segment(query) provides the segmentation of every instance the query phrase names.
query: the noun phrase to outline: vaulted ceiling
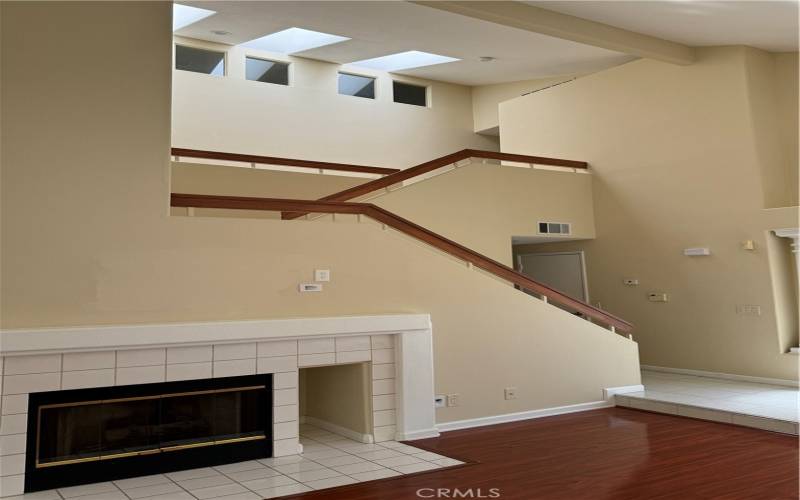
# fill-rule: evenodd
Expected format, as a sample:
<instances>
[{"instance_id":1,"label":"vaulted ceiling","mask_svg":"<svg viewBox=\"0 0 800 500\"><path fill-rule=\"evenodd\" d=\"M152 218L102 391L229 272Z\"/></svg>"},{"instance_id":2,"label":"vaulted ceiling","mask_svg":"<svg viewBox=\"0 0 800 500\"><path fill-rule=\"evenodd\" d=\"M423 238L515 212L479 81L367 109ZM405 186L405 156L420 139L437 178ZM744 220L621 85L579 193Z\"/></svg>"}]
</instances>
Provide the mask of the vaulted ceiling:
<instances>
[{"instance_id":1,"label":"vaulted ceiling","mask_svg":"<svg viewBox=\"0 0 800 500\"><path fill-rule=\"evenodd\" d=\"M735 43L750 44L772 50L790 50L788 33L792 31L785 6L774 5L788 2L676 2L672 1L624 2L434 2L374 1L182 1L178 3L214 10L216 14L176 31L176 35L234 45L293 27L344 36L349 40L300 52L292 55L343 64L401 52L416 50L461 59L453 62L397 71L402 74L467 85L479 85L591 72L618 65L636 58L659 53L646 51L660 43L668 49L692 53L686 45L727 44ZM537 30L537 13L556 16L568 23L576 16L590 20L585 23L596 33L591 37L564 35L559 31ZM481 13L466 12L462 9L482 8L488 11L502 4L511 9L504 20ZM526 17L530 12L533 28L509 18ZM797 37L796 14L794 20L794 51ZM646 46L647 50L637 51L636 43ZM696 5L698 13L694 15L688 5ZM480 61L485 56L495 58L490 62ZM579 20L577 31L584 29ZM745 20L750 24L743 30Z\"/></svg>"},{"instance_id":2,"label":"vaulted ceiling","mask_svg":"<svg viewBox=\"0 0 800 500\"><path fill-rule=\"evenodd\" d=\"M773 52L798 51L798 1L698 1L675 0L643 1L557 1L526 1L527 4L641 33L692 46L746 45Z\"/></svg>"}]
</instances>

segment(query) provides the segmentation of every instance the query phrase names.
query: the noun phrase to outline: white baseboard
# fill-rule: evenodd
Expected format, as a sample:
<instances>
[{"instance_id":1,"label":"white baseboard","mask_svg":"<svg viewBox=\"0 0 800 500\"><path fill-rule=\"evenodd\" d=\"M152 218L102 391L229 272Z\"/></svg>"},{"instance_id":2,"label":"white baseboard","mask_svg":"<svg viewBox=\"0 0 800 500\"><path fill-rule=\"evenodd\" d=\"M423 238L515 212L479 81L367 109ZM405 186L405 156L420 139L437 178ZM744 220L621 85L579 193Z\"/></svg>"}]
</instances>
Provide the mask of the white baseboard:
<instances>
[{"instance_id":1,"label":"white baseboard","mask_svg":"<svg viewBox=\"0 0 800 500\"><path fill-rule=\"evenodd\" d=\"M440 436L440 431L436 428L431 428L433 429L415 431L404 433L397 433L395 436L395 440L400 441L408 441L420 439L431 438Z\"/></svg>"},{"instance_id":2,"label":"white baseboard","mask_svg":"<svg viewBox=\"0 0 800 500\"><path fill-rule=\"evenodd\" d=\"M507 414L448 422L437 424L437 429L442 432L499 424L564 414L584 411L610 407L614 406L613 402L605 401L596 401L565 406L548 408Z\"/></svg>"},{"instance_id":3,"label":"white baseboard","mask_svg":"<svg viewBox=\"0 0 800 500\"><path fill-rule=\"evenodd\" d=\"M303 416L300 421L329 431L334 433L362 443L374 443L374 438L372 434L363 434L324 420L309 416Z\"/></svg>"},{"instance_id":4,"label":"white baseboard","mask_svg":"<svg viewBox=\"0 0 800 500\"><path fill-rule=\"evenodd\" d=\"M739 381L757 383L795 387L800 385L796 380L779 379L723 373L679 368L663 367L648 365L641 365L642 370L680 374Z\"/></svg>"},{"instance_id":5,"label":"white baseboard","mask_svg":"<svg viewBox=\"0 0 800 500\"><path fill-rule=\"evenodd\" d=\"M645 390L643 385L639 384L639 385L622 386L609 388L604 389L603 393L605 401L611 401L616 394L623 394L635 392L640 392Z\"/></svg>"}]
</instances>

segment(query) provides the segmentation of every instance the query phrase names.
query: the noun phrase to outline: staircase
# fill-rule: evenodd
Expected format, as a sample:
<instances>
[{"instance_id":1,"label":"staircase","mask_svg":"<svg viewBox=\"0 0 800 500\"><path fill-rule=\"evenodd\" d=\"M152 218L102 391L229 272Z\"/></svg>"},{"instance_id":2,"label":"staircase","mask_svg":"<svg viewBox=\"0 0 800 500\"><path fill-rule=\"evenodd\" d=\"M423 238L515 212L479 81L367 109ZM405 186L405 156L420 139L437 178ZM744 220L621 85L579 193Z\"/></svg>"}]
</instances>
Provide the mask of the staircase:
<instances>
[{"instance_id":1,"label":"staircase","mask_svg":"<svg viewBox=\"0 0 800 500\"><path fill-rule=\"evenodd\" d=\"M373 204L349 201L373 195L383 190L429 176L439 170L457 168L462 161L475 159L506 162L533 167L541 165L585 171L588 167L586 162L562 159L465 149L404 170L389 169L377 167L207 151L173 148L172 154L177 157L188 157L262 164L300 167L320 170L349 171L379 175L380 177L317 200L205 195L185 193L172 193L170 206L177 207L280 212L282 220L289 221L311 214L346 214L371 218L387 228L391 228L465 262L467 266L480 269L512 285L521 291L532 292L541 300L579 314L587 320L606 327L611 331L630 335L632 324L596 307L568 296L528 277L501 263Z\"/></svg>"}]
</instances>

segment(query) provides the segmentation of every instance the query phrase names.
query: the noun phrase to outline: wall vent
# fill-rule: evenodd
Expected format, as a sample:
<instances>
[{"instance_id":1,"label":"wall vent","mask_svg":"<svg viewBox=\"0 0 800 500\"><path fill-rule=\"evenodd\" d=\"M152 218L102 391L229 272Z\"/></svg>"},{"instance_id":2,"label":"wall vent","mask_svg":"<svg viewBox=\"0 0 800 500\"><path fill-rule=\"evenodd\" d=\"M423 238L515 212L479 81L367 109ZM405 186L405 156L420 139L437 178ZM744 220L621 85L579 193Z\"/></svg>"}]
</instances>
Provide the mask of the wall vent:
<instances>
[{"instance_id":1,"label":"wall vent","mask_svg":"<svg viewBox=\"0 0 800 500\"><path fill-rule=\"evenodd\" d=\"M538 234L550 234L567 235L571 234L571 224L567 223L551 222L538 222Z\"/></svg>"}]
</instances>

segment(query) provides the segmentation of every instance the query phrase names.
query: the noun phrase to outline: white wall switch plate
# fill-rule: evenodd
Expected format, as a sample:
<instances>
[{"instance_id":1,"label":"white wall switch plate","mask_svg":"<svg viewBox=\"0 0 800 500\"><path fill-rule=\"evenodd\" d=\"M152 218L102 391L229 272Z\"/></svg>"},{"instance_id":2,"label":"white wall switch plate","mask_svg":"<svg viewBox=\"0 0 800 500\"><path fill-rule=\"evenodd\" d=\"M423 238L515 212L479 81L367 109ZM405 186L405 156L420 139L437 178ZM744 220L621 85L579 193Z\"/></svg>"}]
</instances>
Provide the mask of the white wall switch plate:
<instances>
[{"instance_id":1,"label":"white wall switch plate","mask_svg":"<svg viewBox=\"0 0 800 500\"><path fill-rule=\"evenodd\" d=\"M699 248L687 248L683 250L684 255L689 256L707 256L712 254L709 248L703 248L697 247Z\"/></svg>"},{"instance_id":2,"label":"white wall switch plate","mask_svg":"<svg viewBox=\"0 0 800 500\"><path fill-rule=\"evenodd\" d=\"M304 284L300 284L299 287L299 291L302 292L321 292L323 288L321 284L314 283L308 284L310 283L306 283Z\"/></svg>"},{"instance_id":3,"label":"white wall switch plate","mask_svg":"<svg viewBox=\"0 0 800 500\"><path fill-rule=\"evenodd\" d=\"M514 387L509 387L504 389L504 396L505 400L511 400L516 399L516 388Z\"/></svg>"},{"instance_id":4,"label":"white wall switch plate","mask_svg":"<svg viewBox=\"0 0 800 500\"><path fill-rule=\"evenodd\" d=\"M652 302L668 302L670 298L669 294L661 292L652 292L648 294L648 300Z\"/></svg>"},{"instance_id":5,"label":"white wall switch plate","mask_svg":"<svg viewBox=\"0 0 800 500\"><path fill-rule=\"evenodd\" d=\"M639 280L634 278L627 278L623 280L623 283L628 286L638 286L639 284Z\"/></svg>"},{"instance_id":6,"label":"white wall switch plate","mask_svg":"<svg viewBox=\"0 0 800 500\"><path fill-rule=\"evenodd\" d=\"M330 275L330 270L324 269L326 270L315 270L314 273L314 280L317 282L329 282L331 274Z\"/></svg>"}]
</instances>

